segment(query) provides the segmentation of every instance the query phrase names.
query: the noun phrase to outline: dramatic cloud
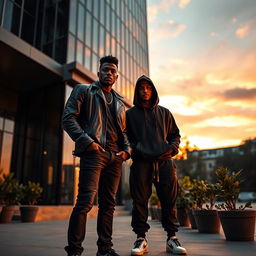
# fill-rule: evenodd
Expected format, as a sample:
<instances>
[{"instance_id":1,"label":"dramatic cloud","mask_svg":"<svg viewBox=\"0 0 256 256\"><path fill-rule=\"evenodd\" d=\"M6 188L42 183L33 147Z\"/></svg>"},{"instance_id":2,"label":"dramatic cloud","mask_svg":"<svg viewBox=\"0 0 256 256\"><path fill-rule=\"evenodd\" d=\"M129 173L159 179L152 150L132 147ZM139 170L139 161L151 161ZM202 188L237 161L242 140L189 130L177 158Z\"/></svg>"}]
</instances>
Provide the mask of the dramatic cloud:
<instances>
[{"instance_id":1,"label":"dramatic cloud","mask_svg":"<svg viewBox=\"0 0 256 256\"><path fill-rule=\"evenodd\" d=\"M231 23L233 24L237 23L238 19L237 21L237 18L232 18Z\"/></svg>"},{"instance_id":2,"label":"dramatic cloud","mask_svg":"<svg viewBox=\"0 0 256 256\"><path fill-rule=\"evenodd\" d=\"M179 36L186 28L186 25L182 24L178 24L171 20L170 20L163 24L160 24L157 29L156 29L154 34L157 34L157 40L169 38L175 38Z\"/></svg>"},{"instance_id":3,"label":"dramatic cloud","mask_svg":"<svg viewBox=\"0 0 256 256\"><path fill-rule=\"evenodd\" d=\"M191 0L180 0L179 5L180 8L183 8L191 2Z\"/></svg>"},{"instance_id":4,"label":"dramatic cloud","mask_svg":"<svg viewBox=\"0 0 256 256\"><path fill-rule=\"evenodd\" d=\"M216 32L212 32L211 31L210 36L215 37L218 35Z\"/></svg>"},{"instance_id":5,"label":"dramatic cloud","mask_svg":"<svg viewBox=\"0 0 256 256\"><path fill-rule=\"evenodd\" d=\"M247 89L245 88L233 88L235 89L230 89L223 92L223 97L228 100L251 100L256 98L256 88Z\"/></svg>"},{"instance_id":6,"label":"dramatic cloud","mask_svg":"<svg viewBox=\"0 0 256 256\"><path fill-rule=\"evenodd\" d=\"M256 19L250 19L256 11L256 2L254 9L252 2L248 0L243 4L238 0L227 0L220 6L209 0L202 8L201 1L192 1L191 8L181 9L181 2L186 6L190 1L171 1L173 2L161 1L161 9L165 4L165 8L169 7L168 11L161 10L159 5L155 21L149 27L150 71L150 75L156 86L160 99L160 104L168 108L173 113L181 132L181 136L187 136L191 143L203 148L212 148L239 144L243 139L256 136L256 53L255 49L256 41ZM232 10L225 7L232 3ZM213 8L219 8L217 12L212 12ZM251 5L246 8L246 3ZM155 0L155 4L159 3Z\"/></svg>"},{"instance_id":7,"label":"dramatic cloud","mask_svg":"<svg viewBox=\"0 0 256 256\"><path fill-rule=\"evenodd\" d=\"M154 6L150 6L152 7L148 7L147 11L148 21L149 23L153 23L155 20L158 13L158 9Z\"/></svg>"},{"instance_id":8,"label":"dramatic cloud","mask_svg":"<svg viewBox=\"0 0 256 256\"><path fill-rule=\"evenodd\" d=\"M236 30L236 36L241 39L245 38L247 36L249 32L249 27L246 23L245 25L243 25Z\"/></svg>"},{"instance_id":9,"label":"dramatic cloud","mask_svg":"<svg viewBox=\"0 0 256 256\"><path fill-rule=\"evenodd\" d=\"M158 15L164 12L164 13L169 12L171 7L176 4L177 0L162 0L160 1L155 1L156 2L153 4L148 6L148 11L147 9L148 15L148 19L149 23L153 23L156 19ZM153 1L151 1L151 2L155 2Z\"/></svg>"}]
</instances>

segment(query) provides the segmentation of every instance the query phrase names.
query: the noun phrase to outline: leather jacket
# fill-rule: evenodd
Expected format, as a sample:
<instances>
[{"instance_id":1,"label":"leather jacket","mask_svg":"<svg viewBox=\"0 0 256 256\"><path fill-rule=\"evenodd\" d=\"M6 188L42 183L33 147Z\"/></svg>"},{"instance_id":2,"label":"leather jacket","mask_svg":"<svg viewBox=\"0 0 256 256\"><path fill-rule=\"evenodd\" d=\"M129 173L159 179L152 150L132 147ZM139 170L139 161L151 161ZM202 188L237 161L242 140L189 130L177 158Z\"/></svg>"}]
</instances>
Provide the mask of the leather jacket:
<instances>
[{"instance_id":1,"label":"leather jacket","mask_svg":"<svg viewBox=\"0 0 256 256\"><path fill-rule=\"evenodd\" d=\"M105 149L106 139L107 115L105 99L98 80L90 85L78 84L73 90L67 102L64 110L62 123L64 129L75 143L75 149L73 153L76 156L80 156L93 141L97 143ZM130 145L126 133L126 122L125 107L121 96L112 89L115 111L116 113L118 134L122 134L121 143L121 150L126 151L130 156L131 152Z\"/></svg>"}]
</instances>

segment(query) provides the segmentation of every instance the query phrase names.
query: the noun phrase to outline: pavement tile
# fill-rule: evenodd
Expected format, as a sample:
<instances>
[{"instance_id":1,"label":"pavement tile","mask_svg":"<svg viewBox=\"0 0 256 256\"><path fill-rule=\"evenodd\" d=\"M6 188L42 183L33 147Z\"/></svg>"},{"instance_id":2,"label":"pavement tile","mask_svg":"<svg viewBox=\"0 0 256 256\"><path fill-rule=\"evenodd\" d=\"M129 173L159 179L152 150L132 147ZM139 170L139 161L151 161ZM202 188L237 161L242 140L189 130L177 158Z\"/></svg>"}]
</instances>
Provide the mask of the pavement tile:
<instances>
[{"instance_id":1,"label":"pavement tile","mask_svg":"<svg viewBox=\"0 0 256 256\"><path fill-rule=\"evenodd\" d=\"M68 220L57 220L53 221L48 221L32 223L27 223L13 222L9 224L0 224L0 255L17 256L65 256L66 254L63 249L66 244L66 236L68 224ZM188 251L188 256L256 256L256 242L232 242L226 241L222 231L220 234L202 234L197 231L185 227L181 227L177 235L182 244ZM113 240L115 250L122 256L129 256L133 243L136 237L130 228L131 216L114 216L114 227ZM149 223L151 227L147 235L150 250L147 256L172 256L165 252L166 235L159 222L150 220ZM96 218L89 218L87 221L87 231L86 240L83 245L85 248L85 253L82 255L91 256L95 256L97 250L96 243L97 238L96 229Z\"/></svg>"}]
</instances>

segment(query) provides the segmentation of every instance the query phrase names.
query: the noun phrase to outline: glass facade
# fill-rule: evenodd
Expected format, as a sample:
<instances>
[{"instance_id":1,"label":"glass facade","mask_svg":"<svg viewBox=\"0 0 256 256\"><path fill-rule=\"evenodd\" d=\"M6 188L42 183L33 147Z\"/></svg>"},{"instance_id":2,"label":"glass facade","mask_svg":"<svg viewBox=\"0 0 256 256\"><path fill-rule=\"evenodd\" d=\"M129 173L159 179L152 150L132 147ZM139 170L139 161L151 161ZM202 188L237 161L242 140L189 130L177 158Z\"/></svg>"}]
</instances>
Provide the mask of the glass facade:
<instances>
[{"instance_id":1,"label":"glass facade","mask_svg":"<svg viewBox=\"0 0 256 256\"><path fill-rule=\"evenodd\" d=\"M143 74L149 75L147 29L146 0L36 0L1 0L0 8L1 20L1 26L26 41L57 61L62 64L77 61L94 74L97 74L99 58L105 55L111 54L120 60L119 69L119 79L115 88L118 92L132 102L133 96L134 85L138 77Z\"/></svg>"},{"instance_id":2,"label":"glass facade","mask_svg":"<svg viewBox=\"0 0 256 256\"><path fill-rule=\"evenodd\" d=\"M57 79L52 67L45 68L50 60L64 69L68 64L79 63L84 69L83 83L91 83L96 77L99 65L99 60L102 56L111 54L119 59L119 78L114 87L131 105L136 79L143 74L149 75L146 4L146 0L0 0L0 28L14 35L19 40L14 44L18 46L16 50L12 49L12 43L0 42L0 53L7 61L0 62L0 170L5 173L13 171L18 179L22 182L30 180L40 182L44 189L41 204L73 204L76 193L79 169L79 159L72 156L74 144L66 133L62 131L61 120L64 105L73 87L79 80L66 79L62 72ZM26 52L22 53L23 47L22 40L51 58L44 59L45 65L38 64L37 60L30 58ZM122 197L119 192L118 200L122 201ZM122 169L127 169L128 164ZM31 76L37 76L31 80ZM126 182L123 176L122 182Z\"/></svg>"},{"instance_id":3,"label":"glass facade","mask_svg":"<svg viewBox=\"0 0 256 256\"><path fill-rule=\"evenodd\" d=\"M97 74L99 58L105 55L111 54L120 60L119 69L119 79L115 87L116 90L132 102L135 82L141 74L149 75L147 31L146 1L138 0L82 0L70 1L69 16L68 46L67 63L76 61L95 74Z\"/></svg>"},{"instance_id":4,"label":"glass facade","mask_svg":"<svg viewBox=\"0 0 256 256\"><path fill-rule=\"evenodd\" d=\"M1 22L1 26L7 30L13 33L49 56L61 63L65 63L66 59L67 38L68 24L68 18L69 0L58 0L60 1L52 0L1 0L0 8Z\"/></svg>"}]
</instances>

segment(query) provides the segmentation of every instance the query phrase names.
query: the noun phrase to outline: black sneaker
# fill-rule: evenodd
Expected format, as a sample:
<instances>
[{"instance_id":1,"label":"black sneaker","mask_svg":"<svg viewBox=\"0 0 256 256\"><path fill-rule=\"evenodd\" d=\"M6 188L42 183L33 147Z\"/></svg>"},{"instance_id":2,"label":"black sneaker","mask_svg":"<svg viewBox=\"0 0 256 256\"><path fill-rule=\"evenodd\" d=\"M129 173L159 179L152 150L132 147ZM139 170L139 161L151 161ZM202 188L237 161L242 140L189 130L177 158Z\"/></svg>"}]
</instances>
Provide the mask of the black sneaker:
<instances>
[{"instance_id":1,"label":"black sneaker","mask_svg":"<svg viewBox=\"0 0 256 256\"><path fill-rule=\"evenodd\" d=\"M96 255L97 256L120 256L120 255L116 253L114 249L110 249L108 250L104 253L102 253L98 251Z\"/></svg>"},{"instance_id":2,"label":"black sneaker","mask_svg":"<svg viewBox=\"0 0 256 256\"><path fill-rule=\"evenodd\" d=\"M146 239L141 237L139 237L134 243L134 247L131 251L131 255L143 255L143 254L148 252L148 244Z\"/></svg>"},{"instance_id":3,"label":"black sneaker","mask_svg":"<svg viewBox=\"0 0 256 256\"><path fill-rule=\"evenodd\" d=\"M187 253L186 249L182 247L181 246L181 245L176 236L174 236L170 237L167 241L166 246L166 252L171 252L172 254L181 255L186 255Z\"/></svg>"}]
</instances>

